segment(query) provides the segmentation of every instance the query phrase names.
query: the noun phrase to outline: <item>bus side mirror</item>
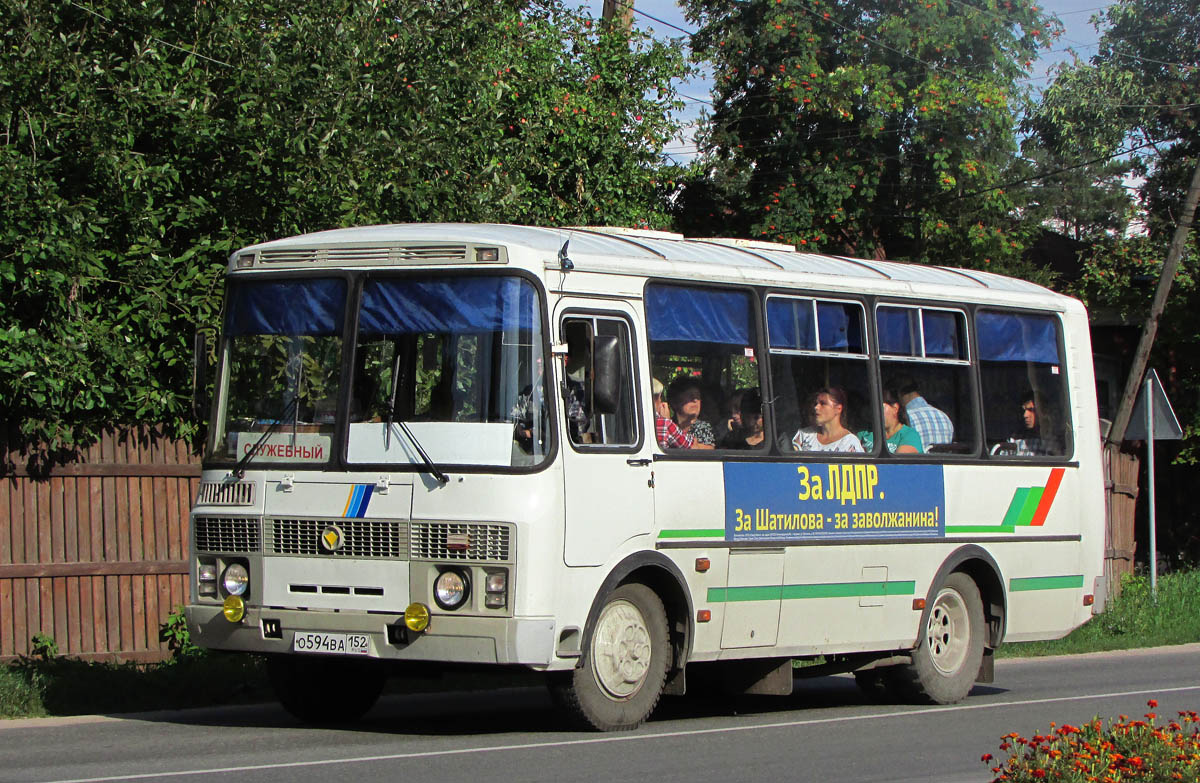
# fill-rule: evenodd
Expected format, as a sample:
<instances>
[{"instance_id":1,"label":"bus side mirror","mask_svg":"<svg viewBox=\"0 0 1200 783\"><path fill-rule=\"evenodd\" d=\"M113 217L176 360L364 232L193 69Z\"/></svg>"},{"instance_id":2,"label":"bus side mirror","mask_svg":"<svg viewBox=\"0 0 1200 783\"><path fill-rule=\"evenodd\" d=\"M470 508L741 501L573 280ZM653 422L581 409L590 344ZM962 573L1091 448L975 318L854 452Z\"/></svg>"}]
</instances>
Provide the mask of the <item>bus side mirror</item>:
<instances>
[{"instance_id":1,"label":"bus side mirror","mask_svg":"<svg viewBox=\"0 0 1200 783\"><path fill-rule=\"evenodd\" d=\"M595 335L593 346L594 367L593 386L593 404L597 413L612 414L618 410L622 380L622 357L619 339L614 335Z\"/></svg>"},{"instance_id":2,"label":"bus side mirror","mask_svg":"<svg viewBox=\"0 0 1200 783\"><path fill-rule=\"evenodd\" d=\"M207 392L210 365L207 339L201 330L197 329L194 334L193 358L192 393L192 412L195 420L202 421L207 419L209 403Z\"/></svg>"}]
</instances>

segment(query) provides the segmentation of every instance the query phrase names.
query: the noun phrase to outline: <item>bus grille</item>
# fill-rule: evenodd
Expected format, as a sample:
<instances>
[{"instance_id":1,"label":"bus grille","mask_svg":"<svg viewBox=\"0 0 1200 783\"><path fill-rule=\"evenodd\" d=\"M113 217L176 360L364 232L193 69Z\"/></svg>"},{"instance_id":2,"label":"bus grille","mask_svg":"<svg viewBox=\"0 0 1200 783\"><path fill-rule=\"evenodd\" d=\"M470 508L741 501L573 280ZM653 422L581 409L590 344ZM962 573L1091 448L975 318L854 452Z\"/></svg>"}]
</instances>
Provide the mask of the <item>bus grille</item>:
<instances>
[{"instance_id":1,"label":"bus grille","mask_svg":"<svg viewBox=\"0 0 1200 783\"><path fill-rule=\"evenodd\" d=\"M261 252L259 260L263 263L286 263L290 264L324 262L343 264L369 264L447 262L463 262L467 260L467 247L463 245L397 245L393 246L271 250Z\"/></svg>"},{"instance_id":2,"label":"bus grille","mask_svg":"<svg viewBox=\"0 0 1200 783\"><path fill-rule=\"evenodd\" d=\"M260 526L258 518L248 517L217 517L195 516L191 522L197 551L204 552L235 553L252 553L260 551Z\"/></svg>"},{"instance_id":3,"label":"bus grille","mask_svg":"<svg viewBox=\"0 0 1200 783\"><path fill-rule=\"evenodd\" d=\"M236 506L253 505L255 484L251 482L237 482L233 483L221 482L202 482L200 488L197 500L197 505L221 505Z\"/></svg>"},{"instance_id":4,"label":"bus grille","mask_svg":"<svg viewBox=\"0 0 1200 783\"><path fill-rule=\"evenodd\" d=\"M391 559L405 559L408 540L407 527L402 521L371 519L326 519L266 518L264 541L267 555L322 556ZM322 533L334 526L342 533L342 545L331 552L320 545Z\"/></svg>"},{"instance_id":5,"label":"bus grille","mask_svg":"<svg viewBox=\"0 0 1200 783\"><path fill-rule=\"evenodd\" d=\"M422 522L413 521L411 525L411 535L410 552L413 559L481 561L508 561L510 557L510 526L493 524Z\"/></svg>"}]
</instances>

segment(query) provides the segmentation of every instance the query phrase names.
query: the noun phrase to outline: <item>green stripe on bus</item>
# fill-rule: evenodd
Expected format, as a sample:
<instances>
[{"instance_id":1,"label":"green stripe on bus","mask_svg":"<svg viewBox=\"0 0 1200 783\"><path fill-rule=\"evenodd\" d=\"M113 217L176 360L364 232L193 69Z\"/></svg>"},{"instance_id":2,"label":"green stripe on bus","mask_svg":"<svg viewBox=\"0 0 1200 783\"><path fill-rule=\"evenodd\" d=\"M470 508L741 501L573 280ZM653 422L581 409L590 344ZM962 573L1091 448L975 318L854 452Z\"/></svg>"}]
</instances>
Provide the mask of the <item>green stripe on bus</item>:
<instances>
[{"instance_id":1,"label":"green stripe on bus","mask_svg":"<svg viewBox=\"0 0 1200 783\"><path fill-rule=\"evenodd\" d=\"M1015 533L1015 527L1010 524L1003 524L999 525L946 525L945 530L946 534L983 533Z\"/></svg>"},{"instance_id":2,"label":"green stripe on bus","mask_svg":"<svg viewBox=\"0 0 1200 783\"><path fill-rule=\"evenodd\" d=\"M888 582L864 582L786 585L778 586L759 586L720 588L709 588L707 595L708 603L714 603L777 600L833 598L900 595L911 595L915 593L915 581L892 581Z\"/></svg>"},{"instance_id":3,"label":"green stripe on bus","mask_svg":"<svg viewBox=\"0 0 1200 783\"><path fill-rule=\"evenodd\" d=\"M1001 525L1011 527L1016 525L1020 517L1021 510L1030 491L1030 488L1018 488L1015 492L1002 522Z\"/></svg>"},{"instance_id":4,"label":"green stripe on bus","mask_svg":"<svg viewBox=\"0 0 1200 783\"><path fill-rule=\"evenodd\" d=\"M1029 491L1024 504L1021 510L1020 517L1016 524L1024 526L1030 525L1039 504L1044 493L1044 487L1032 487Z\"/></svg>"},{"instance_id":5,"label":"green stripe on bus","mask_svg":"<svg viewBox=\"0 0 1200 783\"><path fill-rule=\"evenodd\" d=\"M659 539L678 538L724 538L726 530L722 529L679 529L661 530L658 535Z\"/></svg>"},{"instance_id":6,"label":"green stripe on bus","mask_svg":"<svg viewBox=\"0 0 1200 783\"><path fill-rule=\"evenodd\" d=\"M1082 588L1084 579L1083 575L1069 575L1065 576L1010 578L1010 591L1015 592L1041 590L1061 589Z\"/></svg>"}]
</instances>

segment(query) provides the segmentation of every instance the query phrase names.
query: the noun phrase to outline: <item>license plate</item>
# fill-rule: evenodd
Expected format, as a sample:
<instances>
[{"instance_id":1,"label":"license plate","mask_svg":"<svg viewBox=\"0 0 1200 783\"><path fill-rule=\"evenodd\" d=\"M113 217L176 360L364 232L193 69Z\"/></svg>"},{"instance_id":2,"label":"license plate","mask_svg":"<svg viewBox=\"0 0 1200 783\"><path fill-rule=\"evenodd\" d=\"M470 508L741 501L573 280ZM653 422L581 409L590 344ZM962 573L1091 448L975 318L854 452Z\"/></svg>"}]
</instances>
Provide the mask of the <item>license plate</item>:
<instances>
[{"instance_id":1,"label":"license plate","mask_svg":"<svg viewBox=\"0 0 1200 783\"><path fill-rule=\"evenodd\" d=\"M363 634L345 634L331 633L297 632L294 637L293 650L297 652L336 654L349 655L365 655L370 653L370 636Z\"/></svg>"}]
</instances>

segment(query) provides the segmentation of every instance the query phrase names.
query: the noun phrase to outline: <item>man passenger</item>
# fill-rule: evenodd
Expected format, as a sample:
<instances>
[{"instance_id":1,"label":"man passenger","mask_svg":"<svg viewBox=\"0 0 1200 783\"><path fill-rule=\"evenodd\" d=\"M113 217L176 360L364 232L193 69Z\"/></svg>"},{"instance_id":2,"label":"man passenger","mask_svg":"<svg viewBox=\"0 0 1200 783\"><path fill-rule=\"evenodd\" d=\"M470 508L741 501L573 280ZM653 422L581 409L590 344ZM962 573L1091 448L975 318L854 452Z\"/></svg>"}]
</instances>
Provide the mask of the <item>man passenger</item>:
<instances>
[{"instance_id":1,"label":"man passenger","mask_svg":"<svg viewBox=\"0 0 1200 783\"><path fill-rule=\"evenodd\" d=\"M921 394L918 383L911 377L903 376L896 379L895 385L900 395L900 401L904 406L911 426L917 431L926 449L931 445L954 442L955 429L953 422L946 413L928 403Z\"/></svg>"}]
</instances>

